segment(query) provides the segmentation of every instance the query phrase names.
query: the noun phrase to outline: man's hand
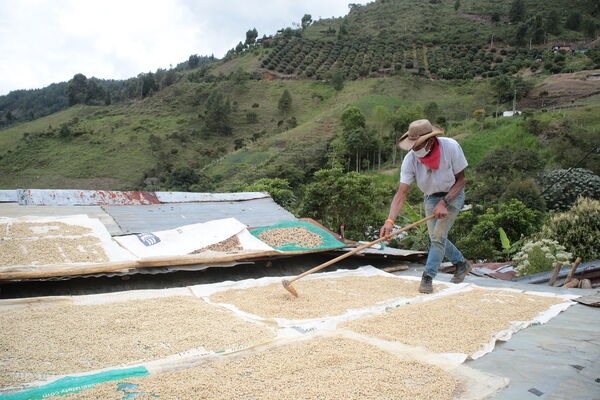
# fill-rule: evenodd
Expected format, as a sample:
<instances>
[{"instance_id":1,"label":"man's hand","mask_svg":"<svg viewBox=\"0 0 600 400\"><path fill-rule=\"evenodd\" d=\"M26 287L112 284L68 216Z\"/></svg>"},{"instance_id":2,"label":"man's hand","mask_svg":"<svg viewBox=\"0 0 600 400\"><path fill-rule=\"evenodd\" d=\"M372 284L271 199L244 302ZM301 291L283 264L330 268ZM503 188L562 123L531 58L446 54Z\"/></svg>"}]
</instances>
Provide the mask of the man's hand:
<instances>
[{"instance_id":1,"label":"man's hand","mask_svg":"<svg viewBox=\"0 0 600 400\"><path fill-rule=\"evenodd\" d=\"M380 230L380 238L385 236L392 232L393 226L394 225L390 222L385 222L385 223L383 226Z\"/></svg>"},{"instance_id":2,"label":"man's hand","mask_svg":"<svg viewBox=\"0 0 600 400\"><path fill-rule=\"evenodd\" d=\"M438 219L442 219L446 217L448 213L446 206L444 201L439 201L437 205L435 207L433 211L433 215Z\"/></svg>"}]
</instances>

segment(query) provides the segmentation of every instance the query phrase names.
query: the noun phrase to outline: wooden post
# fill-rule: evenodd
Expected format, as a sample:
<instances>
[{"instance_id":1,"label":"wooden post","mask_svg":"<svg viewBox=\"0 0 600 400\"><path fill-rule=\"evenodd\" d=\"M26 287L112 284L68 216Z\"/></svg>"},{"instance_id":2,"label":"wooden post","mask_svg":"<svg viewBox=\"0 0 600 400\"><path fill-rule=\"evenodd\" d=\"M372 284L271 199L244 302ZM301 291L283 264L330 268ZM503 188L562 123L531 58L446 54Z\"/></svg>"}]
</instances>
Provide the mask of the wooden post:
<instances>
[{"instance_id":1,"label":"wooden post","mask_svg":"<svg viewBox=\"0 0 600 400\"><path fill-rule=\"evenodd\" d=\"M554 269L553 273L550 280L549 281L549 286L553 286L557 279L558 274L562 267L562 263L558 262L557 262Z\"/></svg>"},{"instance_id":2,"label":"wooden post","mask_svg":"<svg viewBox=\"0 0 600 400\"><path fill-rule=\"evenodd\" d=\"M578 257L575 261L571 269L568 274L564 284L562 285L565 286L572 280L574 275L577 268L581 262L581 258Z\"/></svg>"}]
</instances>

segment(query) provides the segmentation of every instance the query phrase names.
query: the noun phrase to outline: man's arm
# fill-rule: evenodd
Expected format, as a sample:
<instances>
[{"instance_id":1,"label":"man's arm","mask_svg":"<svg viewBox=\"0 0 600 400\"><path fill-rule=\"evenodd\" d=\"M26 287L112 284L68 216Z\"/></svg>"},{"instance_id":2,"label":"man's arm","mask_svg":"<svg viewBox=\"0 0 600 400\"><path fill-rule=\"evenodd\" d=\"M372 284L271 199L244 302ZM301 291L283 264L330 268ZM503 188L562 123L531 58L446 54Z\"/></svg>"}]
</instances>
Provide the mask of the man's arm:
<instances>
[{"instance_id":1,"label":"man's arm","mask_svg":"<svg viewBox=\"0 0 600 400\"><path fill-rule=\"evenodd\" d=\"M450 189L445 197L447 201L450 201L456 197L465 186L467 181L464 174L464 169L455 175L455 183ZM446 218L447 212L446 203L441 199L435 207L433 211L435 218Z\"/></svg>"},{"instance_id":2,"label":"man's arm","mask_svg":"<svg viewBox=\"0 0 600 400\"><path fill-rule=\"evenodd\" d=\"M385 236L390 233L393 228L393 223L389 221L394 221L402 209L405 201L408 190L410 186L404 183L400 183L399 187L392 201L389 212L388 217L384 225L380 230L380 237Z\"/></svg>"}]
</instances>

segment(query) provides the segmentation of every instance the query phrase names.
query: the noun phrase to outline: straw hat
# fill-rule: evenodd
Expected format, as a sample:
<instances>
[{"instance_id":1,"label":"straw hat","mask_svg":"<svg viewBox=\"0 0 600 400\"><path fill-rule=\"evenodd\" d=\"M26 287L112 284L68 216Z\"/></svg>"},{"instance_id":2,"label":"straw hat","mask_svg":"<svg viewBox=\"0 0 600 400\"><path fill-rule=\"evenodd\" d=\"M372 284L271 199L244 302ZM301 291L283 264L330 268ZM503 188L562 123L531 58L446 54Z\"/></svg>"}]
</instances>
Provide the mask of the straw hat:
<instances>
[{"instance_id":1,"label":"straw hat","mask_svg":"<svg viewBox=\"0 0 600 400\"><path fill-rule=\"evenodd\" d=\"M414 121L410 124L407 132L399 140L398 144L401 149L408 151L419 145L430 138L444 133L443 129L437 126L432 125L428 119L424 119Z\"/></svg>"}]
</instances>

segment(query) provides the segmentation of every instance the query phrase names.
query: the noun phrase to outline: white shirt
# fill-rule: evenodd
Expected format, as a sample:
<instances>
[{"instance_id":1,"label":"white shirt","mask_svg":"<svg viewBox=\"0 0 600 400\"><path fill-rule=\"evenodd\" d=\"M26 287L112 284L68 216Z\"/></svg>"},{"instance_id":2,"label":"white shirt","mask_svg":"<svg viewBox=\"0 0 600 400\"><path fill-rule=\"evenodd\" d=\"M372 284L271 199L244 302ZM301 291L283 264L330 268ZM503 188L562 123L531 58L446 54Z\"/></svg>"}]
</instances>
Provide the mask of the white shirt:
<instances>
[{"instance_id":1,"label":"white shirt","mask_svg":"<svg viewBox=\"0 0 600 400\"><path fill-rule=\"evenodd\" d=\"M456 140L449 138L438 137L440 148L440 164L438 170L433 170L418 160L413 151L409 151L401 166L400 183L410 184L416 180L418 186L424 194L429 195L439 192L448 192L455 182L455 175L465 169L468 164L461 147Z\"/></svg>"}]
</instances>

